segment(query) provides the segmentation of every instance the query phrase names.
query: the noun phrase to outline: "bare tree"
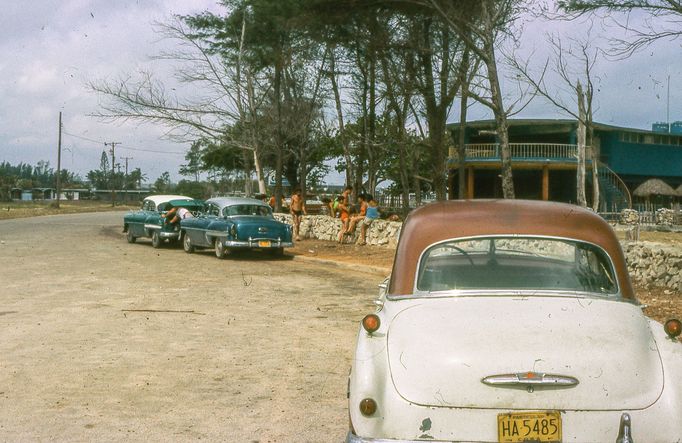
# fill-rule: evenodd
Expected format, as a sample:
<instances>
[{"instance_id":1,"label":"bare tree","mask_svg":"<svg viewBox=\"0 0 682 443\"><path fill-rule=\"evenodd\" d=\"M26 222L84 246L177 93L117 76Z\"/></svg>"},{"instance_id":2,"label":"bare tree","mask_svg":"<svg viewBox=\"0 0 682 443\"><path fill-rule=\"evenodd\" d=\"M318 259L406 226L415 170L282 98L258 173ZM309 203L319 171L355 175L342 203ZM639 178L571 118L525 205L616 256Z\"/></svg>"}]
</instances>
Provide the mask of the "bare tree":
<instances>
[{"instance_id":1,"label":"bare tree","mask_svg":"<svg viewBox=\"0 0 682 443\"><path fill-rule=\"evenodd\" d=\"M507 119L522 98L506 106L500 83L500 77L497 65L497 49L504 37L510 37L510 28L523 10L521 0L499 0L463 1L455 2L443 0L414 0L419 3L433 8L457 34L471 54L480 59L485 69L487 96L472 90L467 93L470 97L491 109L495 118L500 149L503 198L515 198L512 174L511 154L509 144Z\"/></svg>"},{"instance_id":2,"label":"bare tree","mask_svg":"<svg viewBox=\"0 0 682 443\"><path fill-rule=\"evenodd\" d=\"M176 64L175 78L180 84L192 87L194 94L188 98L180 98L172 87L170 92L161 81L157 80L151 72L141 72L137 79L128 76L115 81L91 81L88 86L93 91L104 97L100 110L93 115L106 120L136 120L160 124L169 128L167 136L181 140L194 140L200 137L218 140L227 145L252 152L260 188L264 193L264 183L260 161L260 147L255 137L248 139L230 137L226 128L237 123L253 123L253 118L263 101L263 95L255 98L253 88L249 87L247 93L243 91L243 77L247 76L247 84L252 85L255 79L252 71L244 72L241 60L243 29L240 41L239 62L233 66L213 50L208 43L189 29L178 17L173 22L157 25L160 34L177 42L179 50L171 52L164 52L153 58L172 61ZM250 176L250 170L245 172Z\"/></svg>"},{"instance_id":3,"label":"bare tree","mask_svg":"<svg viewBox=\"0 0 682 443\"><path fill-rule=\"evenodd\" d=\"M569 18L574 18L586 14L604 12L610 20L630 34L631 38L627 39L612 37L613 54L619 56L626 57L658 40L674 40L682 37L682 3L678 0L560 0L558 4L559 9L567 13ZM642 13L643 17L640 21L636 13Z\"/></svg>"},{"instance_id":4,"label":"bare tree","mask_svg":"<svg viewBox=\"0 0 682 443\"><path fill-rule=\"evenodd\" d=\"M562 112L576 119L578 123L578 157L577 180L577 200L580 205L586 206L585 187L585 169L586 147L590 148L593 190L592 201L593 209L598 210L600 196L598 176L599 152L594 139L593 101L594 95L594 66L599 57L600 50L591 47L591 39L589 31L585 39L570 39L567 47L557 35L548 35L547 40L552 50L552 56L547 59L539 75L534 75L531 71L528 60L522 61L515 57L509 57L508 62L520 76L527 83L533 88L536 93L548 101ZM559 77L563 86L569 90L569 96L574 97L574 101L567 103L562 98L563 87L549 88L545 78L549 68Z\"/></svg>"}]
</instances>

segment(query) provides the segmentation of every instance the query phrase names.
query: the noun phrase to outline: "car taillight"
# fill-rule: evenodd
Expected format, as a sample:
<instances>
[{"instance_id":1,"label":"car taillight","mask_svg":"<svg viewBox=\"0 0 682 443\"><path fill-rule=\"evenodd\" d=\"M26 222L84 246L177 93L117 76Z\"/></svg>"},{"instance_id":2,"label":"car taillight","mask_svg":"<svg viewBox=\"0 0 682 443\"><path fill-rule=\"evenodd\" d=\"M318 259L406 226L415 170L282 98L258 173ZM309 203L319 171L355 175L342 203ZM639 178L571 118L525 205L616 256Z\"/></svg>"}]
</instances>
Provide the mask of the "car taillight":
<instances>
[{"instance_id":1,"label":"car taillight","mask_svg":"<svg viewBox=\"0 0 682 443\"><path fill-rule=\"evenodd\" d=\"M381 323L379 317L375 314L368 314L363 318L362 323L364 329L370 334L376 331L380 328Z\"/></svg>"},{"instance_id":2,"label":"car taillight","mask_svg":"<svg viewBox=\"0 0 682 443\"><path fill-rule=\"evenodd\" d=\"M679 336L682 332L682 322L677 319L669 319L664 325L664 330L668 336L672 339L674 339Z\"/></svg>"},{"instance_id":3,"label":"car taillight","mask_svg":"<svg viewBox=\"0 0 682 443\"><path fill-rule=\"evenodd\" d=\"M376 411L377 410L377 406L376 401L370 398L364 398L360 403L359 408L361 413L365 416L369 416L373 415Z\"/></svg>"}]
</instances>

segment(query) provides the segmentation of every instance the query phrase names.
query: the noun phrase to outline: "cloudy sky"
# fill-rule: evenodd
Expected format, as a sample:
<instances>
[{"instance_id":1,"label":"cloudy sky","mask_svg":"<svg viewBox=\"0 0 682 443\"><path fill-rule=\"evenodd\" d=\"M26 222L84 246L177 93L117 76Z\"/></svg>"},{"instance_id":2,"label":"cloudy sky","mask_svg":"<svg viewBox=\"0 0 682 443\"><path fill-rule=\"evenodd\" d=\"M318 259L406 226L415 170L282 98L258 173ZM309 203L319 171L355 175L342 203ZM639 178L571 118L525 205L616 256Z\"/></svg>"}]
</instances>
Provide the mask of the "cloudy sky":
<instances>
[{"instance_id":1,"label":"cloudy sky","mask_svg":"<svg viewBox=\"0 0 682 443\"><path fill-rule=\"evenodd\" d=\"M177 171L188 145L163 139L165 129L148 124L128 123L104 123L88 115L98 110L98 97L86 89L85 84L88 80L115 79L142 69L151 69L161 78L172 75L169 67L150 60L151 55L158 54L171 43L159 40L151 25L154 21L165 21L174 14L192 14L208 9L215 12L221 11L214 0L71 0L23 2L4 0L0 20L0 161L35 163L45 159L55 168L58 133L58 113L62 111L64 128L62 166L83 176L90 170L98 168L105 142L117 142L117 162L125 163L124 157L129 157L129 169L140 167L152 182L164 171L169 171L174 180L179 179ZM598 82L596 121L604 123L647 129L653 122L666 120L666 82L670 75L670 120L682 120L682 62L680 42L659 43L624 61L600 61L597 68ZM522 54L533 54L533 62L541 63L546 55L545 32L556 31L575 37L585 33L586 26L574 23L550 24L532 21L524 26ZM538 98L518 117L559 118L564 117ZM473 108L470 119L491 118L485 109ZM623 31L611 29L605 32L616 34Z\"/></svg>"}]
</instances>

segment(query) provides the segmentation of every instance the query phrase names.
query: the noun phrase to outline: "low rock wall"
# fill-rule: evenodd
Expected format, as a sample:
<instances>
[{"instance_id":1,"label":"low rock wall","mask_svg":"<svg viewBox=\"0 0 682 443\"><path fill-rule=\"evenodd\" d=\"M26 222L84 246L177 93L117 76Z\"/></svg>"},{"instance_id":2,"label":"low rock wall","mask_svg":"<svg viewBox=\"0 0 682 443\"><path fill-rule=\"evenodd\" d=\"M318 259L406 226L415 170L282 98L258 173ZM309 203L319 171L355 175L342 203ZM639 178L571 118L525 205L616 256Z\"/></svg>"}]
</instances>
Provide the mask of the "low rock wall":
<instances>
[{"instance_id":1,"label":"low rock wall","mask_svg":"<svg viewBox=\"0 0 682 443\"><path fill-rule=\"evenodd\" d=\"M631 278L635 282L648 287L666 287L678 292L682 292L682 248L668 246L663 244L643 241L644 242L627 242L623 243L623 247Z\"/></svg>"},{"instance_id":2,"label":"low rock wall","mask_svg":"<svg viewBox=\"0 0 682 443\"><path fill-rule=\"evenodd\" d=\"M300 226L300 231L299 235L303 238L307 238L331 241L337 241L342 224L340 219L322 215L303 216ZM402 222L393 222L382 220L375 220L367 230L366 243L371 245L388 247L389 248L396 248L398 239L402 225ZM346 237L345 241L354 243L358 241L360 233L360 225L358 224L352 236ZM288 214L275 214L275 218L288 224L292 224L292 216Z\"/></svg>"},{"instance_id":3,"label":"low rock wall","mask_svg":"<svg viewBox=\"0 0 682 443\"><path fill-rule=\"evenodd\" d=\"M631 242L627 241L622 244L632 281L650 287L666 287L682 293L682 248L651 242ZM322 215L303 216L300 228L300 234L301 238L307 238L331 241L336 241L341 227L341 220ZM372 245L394 249L397 245L402 223L382 220L376 220L370 226L367 233L366 242ZM288 214L274 214L278 220L291 224L293 218ZM353 235L345 241L356 243L360 232L359 225Z\"/></svg>"}]
</instances>

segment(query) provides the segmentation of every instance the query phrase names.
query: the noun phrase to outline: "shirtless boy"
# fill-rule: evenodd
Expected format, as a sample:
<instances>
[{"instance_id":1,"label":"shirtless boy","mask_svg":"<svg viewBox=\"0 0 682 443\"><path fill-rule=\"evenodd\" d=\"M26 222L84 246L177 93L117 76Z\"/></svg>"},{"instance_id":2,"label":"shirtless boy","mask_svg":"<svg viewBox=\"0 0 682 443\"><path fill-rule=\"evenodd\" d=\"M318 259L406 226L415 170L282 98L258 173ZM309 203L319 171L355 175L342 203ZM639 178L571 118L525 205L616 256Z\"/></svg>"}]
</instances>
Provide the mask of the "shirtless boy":
<instances>
[{"instance_id":1,"label":"shirtless boy","mask_svg":"<svg viewBox=\"0 0 682 443\"><path fill-rule=\"evenodd\" d=\"M295 240L300 240L299 232L300 228L300 224L302 215L307 215L307 211L306 209L305 202L302 197L300 189L296 189L292 195L291 199L290 208L290 212L292 216L293 220L293 225Z\"/></svg>"}]
</instances>

